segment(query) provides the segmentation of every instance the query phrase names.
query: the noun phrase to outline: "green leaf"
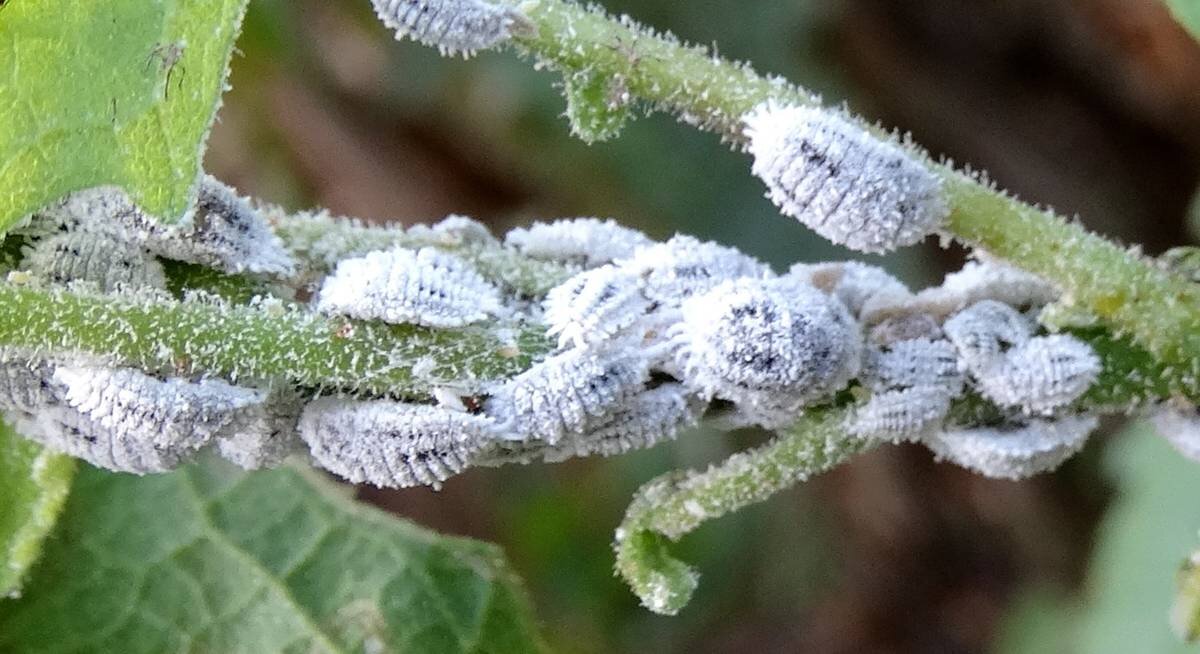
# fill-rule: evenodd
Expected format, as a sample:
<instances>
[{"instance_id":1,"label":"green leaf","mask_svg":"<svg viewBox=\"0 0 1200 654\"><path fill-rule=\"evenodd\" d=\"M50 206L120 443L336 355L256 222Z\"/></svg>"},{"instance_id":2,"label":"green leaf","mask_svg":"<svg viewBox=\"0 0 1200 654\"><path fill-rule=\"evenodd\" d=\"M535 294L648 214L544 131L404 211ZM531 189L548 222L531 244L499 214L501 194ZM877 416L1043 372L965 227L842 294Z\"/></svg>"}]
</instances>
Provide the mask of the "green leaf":
<instances>
[{"instance_id":1,"label":"green leaf","mask_svg":"<svg viewBox=\"0 0 1200 654\"><path fill-rule=\"evenodd\" d=\"M22 438L8 425L0 420L0 597L19 594L22 580L30 566L38 559L44 539L54 525L67 497L76 465L72 458L44 450L39 446Z\"/></svg>"},{"instance_id":2,"label":"green leaf","mask_svg":"<svg viewBox=\"0 0 1200 654\"><path fill-rule=\"evenodd\" d=\"M53 2L38 0L11 0L0 16L0 148L0 234L17 220L71 191L104 184L122 185L148 213L174 221L186 210L199 175L203 145L224 88L229 58L247 0L176 0L156 3L143 0L106 0L102 2Z\"/></svg>"},{"instance_id":3,"label":"green leaf","mask_svg":"<svg viewBox=\"0 0 1200 654\"><path fill-rule=\"evenodd\" d=\"M525 596L496 546L469 540L443 537L354 502L342 489L306 470L288 468L245 475L215 461L167 474L142 477L105 473L88 467L81 471L61 525L20 601L0 603L0 651L95 652L522 652L542 650Z\"/></svg>"},{"instance_id":4,"label":"green leaf","mask_svg":"<svg viewBox=\"0 0 1200 654\"><path fill-rule=\"evenodd\" d=\"M1087 583L1087 602L1082 608L1076 651L1094 654L1137 652L1165 653L1195 651L1178 640L1170 627L1169 614L1177 590L1176 575L1181 562L1196 547L1200 518L1200 465L1179 455L1165 441L1143 425L1128 431L1105 452L1115 474L1119 495L1101 525Z\"/></svg>"},{"instance_id":5,"label":"green leaf","mask_svg":"<svg viewBox=\"0 0 1200 654\"><path fill-rule=\"evenodd\" d=\"M1200 39L1200 0L1166 0L1166 1L1177 21L1190 31L1194 38Z\"/></svg>"}]
</instances>

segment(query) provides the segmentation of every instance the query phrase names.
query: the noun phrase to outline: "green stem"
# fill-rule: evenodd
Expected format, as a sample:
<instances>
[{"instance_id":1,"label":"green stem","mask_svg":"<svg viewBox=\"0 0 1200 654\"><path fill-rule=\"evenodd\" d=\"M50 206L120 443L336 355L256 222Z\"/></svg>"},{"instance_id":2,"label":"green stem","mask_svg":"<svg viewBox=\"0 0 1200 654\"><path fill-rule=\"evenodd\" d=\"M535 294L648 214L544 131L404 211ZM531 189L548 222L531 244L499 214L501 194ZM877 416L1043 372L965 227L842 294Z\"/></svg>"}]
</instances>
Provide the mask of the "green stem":
<instances>
[{"instance_id":1,"label":"green stem","mask_svg":"<svg viewBox=\"0 0 1200 654\"><path fill-rule=\"evenodd\" d=\"M668 554L664 538L677 540L703 523L761 501L812 476L831 469L872 446L872 442L847 436L843 426L849 408L812 409L793 427L765 446L737 454L704 472L670 473L643 486L635 497L617 534L614 546L617 572L625 579L647 608L661 614L675 614L686 604L697 584L698 576L693 569Z\"/></svg>"},{"instance_id":2,"label":"green stem","mask_svg":"<svg viewBox=\"0 0 1200 654\"><path fill-rule=\"evenodd\" d=\"M261 307L89 295L0 284L0 347L54 357L81 357L180 375L209 374L252 383L284 382L307 387L420 397L426 397L434 385L454 385L471 391L484 380L507 378L529 367L534 356L548 351L551 346L539 327L475 327L453 330L441 330L328 317L279 307L277 311Z\"/></svg>"},{"instance_id":3,"label":"green stem","mask_svg":"<svg viewBox=\"0 0 1200 654\"><path fill-rule=\"evenodd\" d=\"M1017 201L980 180L931 161L930 165L945 181L946 197L953 210L945 229L955 237L1062 285L1069 300L1092 311L1152 354L1178 368L1193 388L1200 364L1200 287L1157 270L1149 262L1051 213ZM743 114L769 98L787 103L818 104L820 97L778 78L761 76L747 66L719 59L706 48L687 45L596 9L561 0L529 0L520 5L537 27L536 35L516 39L517 48L566 75L588 74L594 77L621 80L633 96L679 116L684 121L738 142Z\"/></svg>"}]
</instances>

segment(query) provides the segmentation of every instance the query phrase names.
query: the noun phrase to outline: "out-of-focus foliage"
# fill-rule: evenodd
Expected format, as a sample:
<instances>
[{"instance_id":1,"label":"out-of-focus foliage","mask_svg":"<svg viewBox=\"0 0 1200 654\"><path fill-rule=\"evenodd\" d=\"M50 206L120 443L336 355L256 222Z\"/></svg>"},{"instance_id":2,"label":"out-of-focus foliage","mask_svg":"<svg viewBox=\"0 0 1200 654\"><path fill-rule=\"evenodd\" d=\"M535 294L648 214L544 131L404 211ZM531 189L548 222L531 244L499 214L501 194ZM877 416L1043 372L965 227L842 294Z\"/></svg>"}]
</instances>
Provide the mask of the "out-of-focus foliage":
<instances>
[{"instance_id":1,"label":"out-of-focus foliage","mask_svg":"<svg viewBox=\"0 0 1200 654\"><path fill-rule=\"evenodd\" d=\"M47 451L40 446L22 438L7 424L0 420L0 598L19 594L23 579L40 554L44 539L54 526L68 494L76 465L71 457Z\"/></svg>"},{"instance_id":2,"label":"out-of-focus foliage","mask_svg":"<svg viewBox=\"0 0 1200 654\"><path fill-rule=\"evenodd\" d=\"M1200 40L1200 0L1166 0L1177 20L1183 25L1196 37Z\"/></svg>"}]
</instances>

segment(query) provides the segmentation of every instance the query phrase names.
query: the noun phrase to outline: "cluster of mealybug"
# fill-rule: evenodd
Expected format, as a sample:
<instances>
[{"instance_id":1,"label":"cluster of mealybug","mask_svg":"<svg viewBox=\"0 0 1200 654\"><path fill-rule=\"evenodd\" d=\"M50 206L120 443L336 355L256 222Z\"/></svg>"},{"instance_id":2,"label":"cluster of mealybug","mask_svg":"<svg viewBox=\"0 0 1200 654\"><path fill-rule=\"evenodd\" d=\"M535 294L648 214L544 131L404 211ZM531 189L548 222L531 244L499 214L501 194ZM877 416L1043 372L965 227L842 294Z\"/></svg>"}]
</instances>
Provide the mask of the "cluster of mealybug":
<instances>
[{"instance_id":1,"label":"cluster of mealybug","mask_svg":"<svg viewBox=\"0 0 1200 654\"><path fill-rule=\"evenodd\" d=\"M498 289L484 279L463 259L428 246L416 252L401 248L370 252L363 256L346 259L339 263L335 271L324 280L316 300L316 309L324 313L345 315L362 319L377 319L392 323L409 323L437 327L455 327L483 320L502 311L502 303Z\"/></svg>"},{"instance_id":2,"label":"cluster of mealybug","mask_svg":"<svg viewBox=\"0 0 1200 654\"><path fill-rule=\"evenodd\" d=\"M1042 419L1015 420L998 427L981 427L966 429L949 429L934 434L923 441L938 457L990 477L1014 480L1053 470L1081 449L1099 422L1095 416L1066 415L1052 420Z\"/></svg>"},{"instance_id":3,"label":"cluster of mealybug","mask_svg":"<svg viewBox=\"0 0 1200 654\"><path fill-rule=\"evenodd\" d=\"M640 231L621 226L612 219L603 220L595 218L577 218L556 221L551 223L537 222L527 228L514 228L505 236L505 244L532 258L549 260L589 267L594 267L629 257L638 249L654 244L648 237Z\"/></svg>"},{"instance_id":4,"label":"cluster of mealybug","mask_svg":"<svg viewBox=\"0 0 1200 654\"><path fill-rule=\"evenodd\" d=\"M948 340L920 337L888 343L884 345L873 345L868 351L860 381L874 393L857 411L849 427L852 433L893 441L920 439L940 427L950 408L951 402L962 394L965 382L955 347Z\"/></svg>"},{"instance_id":5,"label":"cluster of mealybug","mask_svg":"<svg viewBox=\"0 0 1200 654\"><path fill-rule=\"evenodd\" d=\"M783 105L770 101L755 108L743 118L749 149L754 158L752 172L767 184L769 198L786 214L796 218L828 240L863 252L883 252L919 241L938 229L949 212L940 181L914 146L877 138L844 113L819 107Z\"/></svg>"},{"instance_id":6,"label":"cluster of mealybug","mask_svg":"<svg viewBox=\"0 0 1200 654\"><path fill-rule=\"evenodd\" d=\"M476 51L494 47L519 34L529 34L534 27L517 8L483 0L371 0L382 23L396 31L397 40L406 36L423 44L436 47L444 54L463 54L468 57Z\"/></svg>"}]
</instances>

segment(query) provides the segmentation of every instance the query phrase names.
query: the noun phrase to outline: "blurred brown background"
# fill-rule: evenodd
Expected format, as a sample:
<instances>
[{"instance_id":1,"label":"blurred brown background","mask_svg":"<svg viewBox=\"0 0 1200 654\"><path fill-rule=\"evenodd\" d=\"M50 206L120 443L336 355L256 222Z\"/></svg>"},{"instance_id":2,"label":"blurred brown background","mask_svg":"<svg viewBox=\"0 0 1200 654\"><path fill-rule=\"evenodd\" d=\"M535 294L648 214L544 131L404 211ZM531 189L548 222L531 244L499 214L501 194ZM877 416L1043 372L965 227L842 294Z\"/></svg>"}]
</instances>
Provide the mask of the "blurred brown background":
<instances>
[{"instance_id":1,"label":"blurred brown background","mask_svg":"<svg viewBox=\"0 0 1200 654\"><path fill-rule=\"evenodd\" d=\"M674 466L699 466L762 440L763 434L693 434L668 447L617 459L469 473L439 492L361 490L363 498L437 529L499 542L528 583L552 646L565 652L897 652L1160 651L1173 645L1164 614L1172 571L1200 528L1200 480L1145 432L1100 438L1059 473L1022 484L989 481L932 461L924 449L886 447L812 483L702 529L677 548L705 574L696 599L679 618L662 618L643 611L611 571L610 536L635 488ZM253 0L224 108L207 157L208 170L250 194L297 209L315 205L373 221L428 222L453 211L477 216L500 231L535 218L581 215L612 216L661 238L679 230L738 246L782 268L795 261L850 257L776 212L748 172L747 158L661 114L637 120L618 141L589 147L569 138L554 75L534 71L511 53L486 53L468 62L393 38L373 20L367 0ZM696 42L717 42L723 54L787 76L890 126L909 130L932 151L978 167L1022 197L1080 217L1087 226L1152 253L1192 240L1187 211L1200 172L1200 49L1156 0L1013 0L1006 2L846 0L606 0L605 6ZM884 264L916 286L932 282L961 262L962 252L931 247L890 256ZM1147 597L1136 596L1128 579L1147 579Z\"/></svg>"}]
</instances>

